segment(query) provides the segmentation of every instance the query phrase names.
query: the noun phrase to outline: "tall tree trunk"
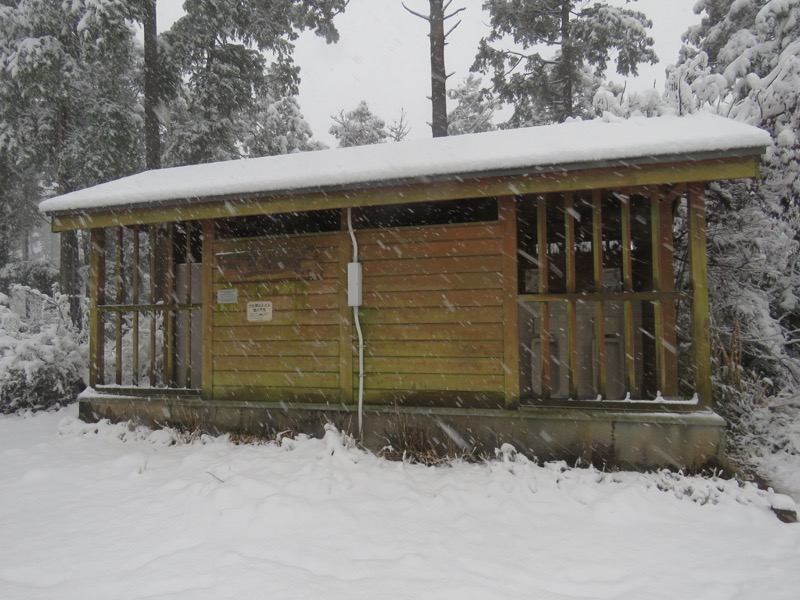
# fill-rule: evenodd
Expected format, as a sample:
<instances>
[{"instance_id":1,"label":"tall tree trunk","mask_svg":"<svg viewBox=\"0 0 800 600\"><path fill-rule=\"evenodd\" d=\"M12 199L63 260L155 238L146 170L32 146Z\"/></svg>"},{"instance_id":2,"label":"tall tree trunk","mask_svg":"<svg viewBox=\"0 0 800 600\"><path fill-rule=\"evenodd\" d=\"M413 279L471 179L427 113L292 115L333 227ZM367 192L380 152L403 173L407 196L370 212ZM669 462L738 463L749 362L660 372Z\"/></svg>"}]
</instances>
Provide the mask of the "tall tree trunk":
<instances>
[{"instance_id":1,"label":"tall tree trunk","mask_svg":"<svg viewBox=\"0 0 800 600\"><path fill-rule=\"evenodd\" d=\"M448 136L446 82L447 76L445 68L444 55L445 38L444 25L444 0L430 0L430 47L431 69L432 134L434 138Z\"/></svg>"},{"instance_id":2,"label":"tall tree trunk","mask_svg":"<svg viewBox=\"0 0 800 600\"><path fill-rule=\"evenodd\" d=\"M70 317L74 326L80 327L82 322L81 307L81 283L79 274L80 260L78 234L76 230L61 232L60 237L60 292L68 297ZM69 130L70 114L69 107L63 103L58 109L57 131L56 135L57 161L66 146L66 137ZM69 174L65 172L60 164L56 168L59 194L64 194L74 191Z\"/></svg>"},{"instance_id":3,"label":"tall tree trunk","mask_svg":"<svg viewBox=\"0 0 800 600\"><path fill-rule=\"evenodd\" d=\"M573 101L573 64L573 53L570 26L570 13L572 6L572 2L564 0L561 7L561 33L562 43L561 74L563 82L562 93L562 109L559 121L563 121L574 116Z\"/></svg>"},{"instance_id":4,"label":"tall tree trunk","mask_svg":"<svg viewBox=\"0 0 800 600\"><path fill-rule=\"evenodd\" d=\"M146 169L157 169L161 167L160 154L161 156L159 122L157 111L159 102L158 93L158 48L157 29L156 0L143 0L144 4L143 18L144 40L144 99L145 121Z\"/></svg>"}]
</instances>

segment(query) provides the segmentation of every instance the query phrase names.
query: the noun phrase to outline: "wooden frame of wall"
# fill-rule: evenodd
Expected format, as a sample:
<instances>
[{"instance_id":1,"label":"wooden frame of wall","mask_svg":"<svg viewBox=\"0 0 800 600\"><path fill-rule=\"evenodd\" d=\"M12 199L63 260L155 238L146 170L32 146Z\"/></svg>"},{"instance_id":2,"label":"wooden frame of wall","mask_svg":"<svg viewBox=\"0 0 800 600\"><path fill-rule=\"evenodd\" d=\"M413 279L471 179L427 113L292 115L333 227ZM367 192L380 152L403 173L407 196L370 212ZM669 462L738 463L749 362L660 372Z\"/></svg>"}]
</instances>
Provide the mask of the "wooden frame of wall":
<instances>
[{"instance_id":1,"label":"wooden frame of wall","mask_svg":"<svg viewBox=\"0 0 800 600\"><path fill-rule=\"evenodd\" d=\"M576 314L579 304L593 303L595 336L604 339L604 303L621 302L625 307L625 379L629 390L636 392L637 376L633 359L636 340L631 307L635 302L653 305L653 332L661 342L655 346L655 378L663 396L677 395L675 348L675 306L678 301L692 302L694 383L702 406L711 405L703 184L690 184L687 189L691 246L690 265L692 292L675 292L672 281L671 206L683 188L666 191L657 187L627 189L620 201L622 291L603 289L603 200L601 191L562 194L563 230L558 233L567 248L575 248L577 225L574 217L576 202L584 202L591 214L593 292L587 293L577 288L575 253L566 252L564 291L549 290L548 255L547 199L543 194L537 202L539 251L539 294L519 294L517 278L517 196L500 197L497 225L456 226L452 231L486 230L488 239L442 241L444 226L429 238L419 228L407 228L404 233L361 230L366 262L375 261L365 272L365 291L371 303L365 306L366 328L378 333L368 353L369 376L382 387L368 387L367 402L458 402L464 407L465 392L481 399L474 406L516 408L520 402L518 321L520 301L538 303L541 308L542 388L545 393L551 385L549 311L554 302L567 306L569 395L576 398L579 385ZM176 322L192 311L201 311L203 337L201 393L207 399L239 398L237 394L226 396L215 373L219 366L237 361L222 360L214 346L225 341L224 324L214 305L221 266L212 258L227 242L215 239L213 219L189 226L202 231L202 303L176 302L175 255L181 251L186 263L192 261L191 235L185 235L182 248L175 246L176 225L117 228L109 246L105 228L91 230L90 384L101 389L106 380L105 328L113 329L115 386L139 386L140 358L136 350L131 357L135 373L129 382L123 378L121 334L129 322L134 349L139 347L142 328L149 330L147 382L174 388L191 380L191 366L181 382L175 382ZM352 403L357 382L353 367L352 321L345 297L346 267L352 248L343 222L341 231L330 234L330 281L322 286L333 295L307 315L312 326L329 327L319 312L331 310L332 361L327 375L310 379L306 390L330 388L330 392L308 396L310 400L336 397L341 403ZM652 290L634 290L632 259L631 194L649 205ZM287 386L277 386L274 394L264 393L279 377L286 381L286 371L275 371L276 377L261 377L266 384L245 399L276 400L287 392ZM437 273L412 272L415 252L421 257L433 248L442 248L442 257L427 256L428 263L456 270ZM119 251L127 237L133 236L130 302L123 295L124 254ZM387 288L399 275L413 277L421 286L419 299L408 297L407 290ZM605 346L598 343L594 359L599 366L598 387L602 395L607 384ZM485 382L480 389L461 389L448 382L464 381L467 373L477 373ZM469 280L482 287L477 296L486 300L486 307L466 299ZM114 277L113 304L107 304L107 274L109 257ZM454 369L452 376L418 373L421 368ZM159 248L164 250L163 276L152 276L159 270L155 259ZM156 323L164 329L163 349L156 349ZM436 356L448 345L462 348L455 356ZM418 340L422 319L431 337ZM190 326L184 339L186 354L192 345ZM309 369L319 364L317 355L308 355ZM407 258L384 263L399 251ZM163 374L156 367L158 351L162 355ZM468 333L459 323L470 323L476 333ZM416 312L408 306L420 300L424 303ZM464 337L456 343L451 336L460 331ZM293 343L271 338L271 345ZM403 391L403 382L420 381ZM147 236L147 247L140 246L140 236ZM144 268L143 253L147 255L150 270ZM447 315L456 305L459 316ZM401 356L404 348L417 354ZM392 356L379 353L392 347ZM185 284L191 289L190 269ZM304 399L302 392L289 399ZM497 287L484 287L496 279ZM145 280L149 291L141 292Z\"/></svg>"}]
</instances>

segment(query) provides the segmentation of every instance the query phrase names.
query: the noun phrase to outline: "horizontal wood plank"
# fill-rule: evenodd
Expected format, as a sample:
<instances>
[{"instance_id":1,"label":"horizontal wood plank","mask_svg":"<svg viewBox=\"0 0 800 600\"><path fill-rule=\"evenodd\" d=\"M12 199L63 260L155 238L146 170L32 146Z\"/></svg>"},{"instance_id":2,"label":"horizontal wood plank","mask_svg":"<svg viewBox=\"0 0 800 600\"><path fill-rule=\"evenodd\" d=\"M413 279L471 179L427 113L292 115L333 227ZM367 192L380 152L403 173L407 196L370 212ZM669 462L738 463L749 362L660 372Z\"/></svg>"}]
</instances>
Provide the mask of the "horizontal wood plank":
<instances>
[{"instance_id":1,"label":"horizontal wood plank","mask_svg":"<svg viewBox=\"0 0 800 600\"><path fill-rule=\"evenodd\" d=\"M391 244L359 245L359 257L365 263L370 261L436 257L457 257L495 255L500 254L500 241L496 239L483 239L479 240L450 240L438 242L421 242L405 244Z\"/></svg>"},{"instance_id":2,"label":"horizontal wood plank","mask_svg":"<svg viewBox=\"0 0 800 600\"><path fill-rule=\"evenodd\" d=\"M495 273L440 274L430 275L419 275L404 277L389 276L381 277L364 277L363 284L364 293L416 290L469 290L500 289L502 278L501 273Z\"/></svg>"},{"instance_id":3,"label":"horizontal wood plank","mask_svg":"<svg viewBox=\"0 0 800 600\"><path fill-rule=\"evenodd\" d=\"M337 339L327 341L214 341L213 346L213 356L304 356L308 357L339 356L339 343Z\"/></svg>"},{"instance_id":4,"label":"horizontal wood plank","mask_svg":"<svg viewBox=\"0 0 800 600\"><path fill-rule=\"evenodd\" d=\"M502 292L498 290L437 290L433 291L408 291L374 292L364 294L363 305L368 308L408 308L439 307L449 309L463 307L497 306L502 304Z\"/></svg>"},{"instance_id":5,"label":"horizontal wood plank","mask_svg":"<svg viewBox=\"0 0 800 600\"><path fill-rule=\"evenodd\" d=\"M373 341L412 340L476 340L485 341L496 340L503 341L503 331L502 324L495 323L493 324L427 324L423 325L417 324L369 324L364 326L365 338L369 343Z\"/></svg>"},{"instance_id":6,"label":"horizontal wood plank","mask_svg":"<svg viewBox=\"0 0 800 600\"><path fill-rule=\"evenodd\" d=\"M375 229L356 231L360 244L376 244L409 243L425 241L469 240L501 237L500 225L495 222L484 223L453 224L443 225L428 225L416 227L398 227L382 229Z\"/></svg>"},{"instance_id":7,"label":"horizontal wood plank","mask_svg":"<svg viewBox=\"0 0 800 600\"><path fill-rule=\"evenodd\" d=\"M382 373L380 374L370 374L365 380L365 388L372 390L441 391L493 391L502 392L504 383L504 375L482 375L470 376L440 373L434 374L402 374Z\"/></svg>"},{"instance_id":8,"label":"horizontal wood plank","mask_svg":"<svg viewBox=\"0 0 800 600\"><path fill-rule=\"evenodd\" d=\"M273 320L265 322L246 322L246 312L215 312L213 317L214 327L233 327L237 326L255 329L291 325L333 325L339 323L340 316L338 310L293 310L288 311L273 311Z\"/></svg>"},{"instance_id":9,"label":"horizontal wood plank","mask_svg":"<svg viewBox=\"0 0 800 600\"><path fill-rule=\"evenodd\" d=\"M435 307L409 308L370 308L364 307L360 310L362 323L367 324L408 324L463 323L467 324L476 323L503 323L503 311L501 306L490 306L488 307L451 308Z\"/></svg>"},{"instance_id":10,"label":"horizontal wood plank","mask_svg":"<svg viewBox=\"0 0 800 600\"><path fill-rule=\"evenodd\" d=\"M454 357L501 358L503 354L503 341L456 340L438 341L425 340L427 341L370 341L365 348L365 356L382 357Z\"/></svg>"},{"instance_id":11,"label":"horizontal wood plank","mask_svg":"<svg viewBox=\"0 0 800 600\"><path fill-rule=\"evenodd\" d=\"M251 372L239 371L215 371L213 377L214 386L267 387L281 387L336 388L338 393L339 383L339 376L338 371L334 373L326 373L310 371L306 372L267 372L255 371Z\"/></svg>"},{"instance_id":12,"label":"horizontal wood plank","mask_svg":"<svg viewBox=\"0 0 800 600\"><path fill-rule=\"evenodd\" d=\"M337 340L339 335L338 325L278 325L270 327L218 327L214 329L214 342L231 341L304 341L327 340Z\"/></svg>"},{"instance_id":13,"label":"horizontal wood plank","mask_svg":"<svg viewBox=\"0 0 800 600\"><path fill-rule=\"evenodd\" d=\"M246 293L239 292L237 302L229 304L215 304L213 308L216 313L227 313L246 312L248 301L272 301L274 311L311 310L333 310L338 308L338 294L304 294L282 295L271 295L267 293Z\"/></svg>"},{"instance_id":14,"label":"horizontal wood plank","mask_svg":"<svg viewBox=\"0 0 800 600\"><path fill-rule=\"evenodd\" d=\"M363 269L364 277L385 276L413 276L437 274L496 273L501 271L501 255L496 255L483 256L446 257L430 258L408 258L379 261L371 261L363 263Z\"/></svg>"},{"instance_id":15,"label":"horizontal wood plank","mask_svg":"<svg viewBox=\"0 0 800 600\"><path fill-rule=\"evenodd\" d=\"M339 372L339 357L276 356L268 355L261 356L249 355L246 356L216 356L213 360L214 371L235 371L248 372L252 371L301 373L310 372Z\"/></svg>"},{"instance_id":16,"label":"horizontal wood plank","mask_svg":"<svg viewBox=\"0 0 800 600\"><path fill-rule=\"evenodd\" d=\"M366 357L365 362L365 371L368 375L377 373L382 374L452 374L475 375L501 375L503 372L501 360L489 358L439 358L425 357L421 358L401 357L384 358L380 357Z\"/></svg>"},{"instance_id":17,"label":"horizontal wood plank","mask_svg":"<svg viewBox=\"0 0 800 600\"><path fill-rule=\"evenodd\" d=\"M214 385L213 390L214 399L222 401L271 402L298 402L321 403L339 399L339 389L312 387L282 387L278 386L270 387L246 386L226 386Z\"/></svg>"}]
</instances>

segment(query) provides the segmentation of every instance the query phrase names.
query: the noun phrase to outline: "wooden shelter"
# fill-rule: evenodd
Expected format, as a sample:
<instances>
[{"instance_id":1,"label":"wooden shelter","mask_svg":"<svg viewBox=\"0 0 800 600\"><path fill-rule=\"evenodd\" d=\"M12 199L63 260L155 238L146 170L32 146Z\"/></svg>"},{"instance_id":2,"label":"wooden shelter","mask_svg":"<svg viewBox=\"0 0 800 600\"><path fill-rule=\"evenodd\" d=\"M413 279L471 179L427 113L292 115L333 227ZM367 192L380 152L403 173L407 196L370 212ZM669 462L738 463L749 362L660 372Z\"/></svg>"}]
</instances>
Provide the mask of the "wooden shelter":
<instances>
[{"instance_id":1,"label":"wooden shelter","mask_svg":"<svg viewBox=\"0 0 800 600\"><path fill-rule=\"evenodd\" d=\"M289 429L316 433L327 420L360 435L367 445L381 446L414 427L447 444L491 449L506 441L540 457L575 458L640 465L696 466L722 457L724 421L712 412L704 189L710 181L757 176L758 161L770 137L763 131L718 117L700 116L580 122L518 130L183 167L143 173L43 202L55 230L90 229L90 387L80 398L83 419L112 418L264 433ZM679 219L689 236L673 238ZM675 270L676 252L689 258Z\"/></svg>"}]
</instances>

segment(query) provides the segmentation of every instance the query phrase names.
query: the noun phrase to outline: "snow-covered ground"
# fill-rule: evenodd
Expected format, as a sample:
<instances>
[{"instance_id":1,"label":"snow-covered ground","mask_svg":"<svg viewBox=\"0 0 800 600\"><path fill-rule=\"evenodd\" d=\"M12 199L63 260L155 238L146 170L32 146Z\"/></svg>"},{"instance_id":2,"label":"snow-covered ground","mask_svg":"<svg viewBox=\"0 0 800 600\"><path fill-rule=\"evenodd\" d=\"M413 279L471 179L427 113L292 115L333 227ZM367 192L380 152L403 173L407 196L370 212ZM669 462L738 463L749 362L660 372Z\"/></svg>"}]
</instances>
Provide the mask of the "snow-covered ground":
<instances>
[{"instance_id":1,"label":"snow-covered ground","mask_svg":"<svg viewBox=\"0 0 800 600\"><path fill-rule=\"evenodd\" d=\"M131 431L124 425L87 425L75 419L75 406L56 412L0 417L0 590L2 599L263 598L388 599L590 598L669 599L797 598L800 561L800 525L780 523L768 507L777 498L748 484L670 474L605 473L558 464L538 466L510 453L493 462L434 467L390 462L357 449L332 430L321 440L303 438L262 445L235 445L223 438L176 444L168 431Z\"/></svg>"}]
</instances>

